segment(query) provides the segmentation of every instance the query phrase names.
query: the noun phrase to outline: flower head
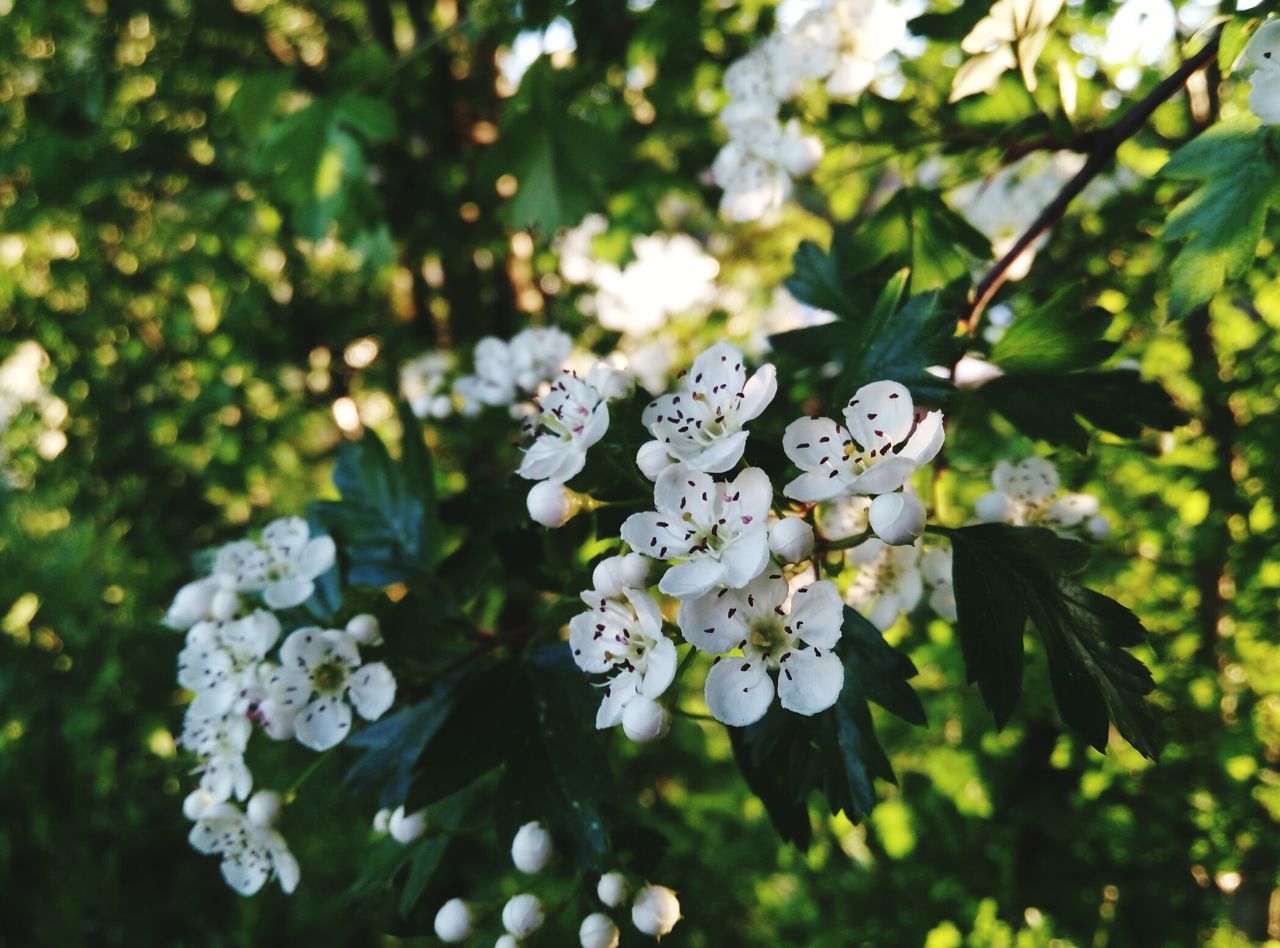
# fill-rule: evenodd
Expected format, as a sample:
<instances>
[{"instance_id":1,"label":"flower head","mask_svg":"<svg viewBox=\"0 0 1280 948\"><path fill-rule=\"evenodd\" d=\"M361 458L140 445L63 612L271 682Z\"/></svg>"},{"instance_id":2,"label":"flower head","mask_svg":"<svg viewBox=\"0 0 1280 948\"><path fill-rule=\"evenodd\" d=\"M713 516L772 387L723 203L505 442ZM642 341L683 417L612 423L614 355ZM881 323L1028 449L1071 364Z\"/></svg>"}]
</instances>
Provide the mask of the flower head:
<instances>
[{"instance_id":1,"label":"flower head","mask_svg":"<svg viewBox=\"0 0 1280 948\"><path fill-rule=\"evenodd\" d=\"M1251 79L1249 106L1264 124L1280 124L1280 19L1271 19L1263 24L1254 34L1246 49L1246 57L1256 67Z\"/></svg>"},{"instance_id":2,"label":"flower head","mask_svg":"<svg viewBox=\"0 0 1280 948\"><path fill-rule=\"evenodd\" d=\"M881 632L891 627L901 614L911 611L918 603L924 590L919 566L920 554L918 545L891 546L876 538L870 538L849 551L848 558L859 569L845 596L849 604L864 614Z\"/></svg>"},{"instance_id":3,"label":"flower head","mask_svg":"<svg viewBox=\"0 0 1280 948\"><path fill-rule=\"evenodd\" d=\"M232 713L206 718L193 715L189 710L184 720L184 727L178 743L201 759L198 770L201 774L200 787L213 800L220 802L235 797L242 800L248 797L253 785L253 777L244 760L244 755L252 730L251 722L243 715Z\"/></svg>"},{"instance_id":4,"label":"flower head","mask_svg":"<svg viewBox=\"0 0 1280 948\"><path fill-rule=\"evenodd\" d=\"M579 473L585 464L588 448L598 442L608 428L609 415L606 401L595 388L568 372L562 374L552 383L551 390L539 400L540 411L527 425L533 431L534 441L525 454L517 474L531 480L553 480L563 483Z\"/></svg>"},{"instance_id":5,"label":"flower head","mask_svg":"<svg viewBox=\"0 0 1280 948\"><path fill-rule=\"evenodd\" d=\"M263 530L261 542L239 541L220 548L215 559L214 574L225 588L242 591L261 591L265 602L271 609L283 609L303 604L314 592L316 579L334 566L336 550L333 538L326 536L311 537L306 521L296 516L275 520Z\"/></svg>"},{"instance_id":6,"label":"flower head","mask_svg":"<svg viewBox=\"0 0 1280 948\"><path fill-rule=\"evenodd\" d=\"M197 694L191 706L193 714L202 718L218 717L234 710L243 713L254 696L257 680L257 668L279 637L281 629L278 619L270 612L258 610L248 616L227 622L202 621L193 626L188 633L185 647L178 658L178 683Z\"/></svg>"},{"instance_id":7,"label":"flower head","mask_svg":"<svg viewBox=\"0 0 1280 948\"><path fill-rule=\"evenodd\" d=\"M681 603L679 624L686 638L696 647L712 654L741 653L718 661L707 675L705 690L706 705L716 719L733 726L748 726L764 716L776 695L771 673L778 675L776 693L784 708L807 716L833 706L844 684L844 670L839 658L830 651L842 635L843 605L836 585L826 580L798 588L792 596L781 574L774 573L757 579L743 589L715 592ZM790 597L790 609L784 607Z\"/></svg>"},{"instance_id":8,"label":"flower head","mask_svg":"<svg viewBox=\"0 0 1280 948\"><path fill-rule=\"evenodd\" d=\"M224 802L209 807L201 813L189 835L191 846L202 853L222 856L221 872L228 885L240 895L248 896L257 893L270 878L276 878L285 894L293 892L300 878L299 868L283 837L269 824L252 819L233 804Z\"/></svg>"}]
</instances>

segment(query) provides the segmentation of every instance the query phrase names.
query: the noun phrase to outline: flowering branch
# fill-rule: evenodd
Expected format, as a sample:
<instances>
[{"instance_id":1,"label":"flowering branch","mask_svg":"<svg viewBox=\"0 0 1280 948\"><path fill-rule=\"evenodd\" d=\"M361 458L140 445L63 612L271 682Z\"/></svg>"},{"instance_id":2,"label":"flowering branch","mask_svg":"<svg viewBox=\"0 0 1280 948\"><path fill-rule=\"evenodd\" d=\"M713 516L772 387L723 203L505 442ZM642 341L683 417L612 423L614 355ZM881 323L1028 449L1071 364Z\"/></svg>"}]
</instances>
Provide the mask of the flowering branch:
<instances>
[{"instance_id":1,"label":"flowering branch","mask_svg":"<svg viewBox=\"0 0 1280 948\"><path fill-rule=\"evenodd\" d=\"M983 311L1004 283L1013 264L1045 231L1062 218L1071 202L1110 164L1121 144L1142 128L1155 110L1185 85L1190 76L1214 60L1217 54L1220 34L1216 32L1204 46L1132 108L1118 121L1098 135L1083 167L1060 191L1005 254L984 275L978 283L960 321L965 331L973 334Z\"/></svg>"}]
</instances>

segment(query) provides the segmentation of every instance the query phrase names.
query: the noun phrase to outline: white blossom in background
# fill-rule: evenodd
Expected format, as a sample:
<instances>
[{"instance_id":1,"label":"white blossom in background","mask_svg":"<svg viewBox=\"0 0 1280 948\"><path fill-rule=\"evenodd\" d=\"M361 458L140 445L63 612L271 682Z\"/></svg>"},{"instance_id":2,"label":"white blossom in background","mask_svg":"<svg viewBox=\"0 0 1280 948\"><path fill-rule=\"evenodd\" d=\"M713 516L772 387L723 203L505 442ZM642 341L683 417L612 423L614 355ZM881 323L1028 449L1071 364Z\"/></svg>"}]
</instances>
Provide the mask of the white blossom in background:
<instances>
[{"instance_id":1,"label":"white blossom in background","mask_svg":"<svg viewBox=\"0 0 1280 948\"><path fill-rule=\"evenodd\" d=\"M883 632L892 627L899 617L915 608L923 595L923 579L920 568L920 551L918 545L891 546L877 538L870 538L849 551L847 561L857 567L857 572L845 595L845 600Z\"/></svg>"},{"instance_id":2,"label":"white blossom in background","mask_svg":"<svg viewBox=\"0 0 1280 948\"><path fill-rule=\"evenodd\" d=\"M1264 124L1280 124L1280 19L1273 18L1264 23L1252 36L1246 50L1246 57L1255 68L1251 78L1249 101L1250 108Z\"/></svg>"},{"instance_id":3,"label":"white blossom in background","mask_svg":"<svg viewBox=\"0 0 1280 948\"><path fill-rule=\"evenodd\" d=\"M823 154L822 142L815 136L804 134L794 119L783 125L774 118L760 117L748 123L735 123L730 132L730 140L718 153L712 167L712 177L723 192L720 204L720 211L731 220L738 222L757 220L780 208L791 196L794 178L807 176L816 168Z\"/></svg>"},{"instance_id":4,"label":"white blossom in background","mask_svg":"<svg viewBox=\"0 0 1280 948\"><path fill-rule=\"evenodd\" d=\"M844 684L844 668L839 658L831 651L842 635L843 603L836 585L829 581L816 582L791 592L780 572L760 577L742 589L713 592L680 603L679 624L686 639L697 648L715 656L736 653L719 660L706 676L705 701L715 719L732 726L748 726L764 716L776 696L784 708L803 715L813 715L834 705Z\"/></svg>"},{"instance_id":5,"label":"white blossom in background","mask_svg":"<svg viewBox=\"0 0 1280 948\"><path fill-rule=\"evenodd\" d=\"M931 547L921 556L920 567L922 577L930 589L928 603L931 609L939 616L953 622L957 619L956 603L953 582L953 556L951 547Z\"/></svg>"},{"instance_id":6,"label":"white blossom in background","mask_svg":"<svg viewBox=\"0 0 1280 948\"><path fill-rule=\"evenodd\" d=\"M848 429L827 418L802 418L791 423L784 432L783 447L789 459L804 472L784 488L785 496L804 502L825 501L852 494L881 494L899 490L915 470L934 459L944 440L942 412L916 413L909 391L898 382L878 381L860 387L843 412Z\"/></svg>"},{"instance_id":7,"label":"white blossom in background","mask_svg":"<svg viewBox=\"0 0 1280 948\"><path fill-rule=\"evenodd\" d=\"M1099 58L1109 65L1139 64L1147 66L1157 66L1169 59L1174 50L1177 33L1177 14L1170 0L1125 0L1115 11L1107 27L1105 42Z\"/></svg>"},{"instance_id":8,"label":"white blossom in background","mask_svg":"<svg viewBox=\"0 0 1280 948\"><path fill-rule=\"evenodd\" d=\"M788 564L800 563L812 556L814 549L814 532L811 525L799 517L783 517L773 523L769 531L769 550L782 562Z\"/></svg>"},{"instance_id":9,"label":"white blossom in background","mask_svg":"<svg viewBox=\"0 0 1280 948\"><path fill-rule=\"evenodd\" d=\"M734 467L742 458L748 436L745 425L759 416L776 394L776 373L772 364L765 364L748 378L742 353L734 346L721 341L699 355L683 378L679 390L655 398L644 410L641 421L670 456L695 470L710 473L722 473Z\"/></svg>"},{"instance_id":10,"label":"white blossom in background","mask_svg":"<svg viewBox=\"0 0 1280 948\"><path fill-rule=\"evenodd\" d=\"M64 430L69 413L67 403L53 394L44 378L49 372L52 363L47 351L35 341L25 340L17 344L0 363L0 435L4 435L26 410L33 418L36 430L32 433L35 449L40 458L47 461L57 457L68 443ZM26 477L15 468L10 469L8 464L9 454L4 439L0 439L0 467L4 480L16 487L26 486Z\"/></svg>"},{"instance_id":11,"label":"white blossom in background","mask_svg":"<svg viewBox=\"0 0 1280 948\"><path fill-rule=\"evenodd\" d=\"M269 694L274 698L287 693L300 705L293 725L298 742L315 751L323 751L343 741L351 729L353 707L365 720L375 720L388 710L394 700L396 686L391 671L381 662L363 664L355 641L344 632L307 626L291 633L280 649L281 666L274 675Z\"/></svg>"},{"instance_id":12,"label":"white blossom in background","mask_svg":"<svg viewBox=\"0 0 1280 948\"><path fill-rule=\"evenodd\" d=\"M873 501L869 510L869 522L876 536L888 544L898 546L912 544L919 538L925 527L926 513L922 503L915 495L904 491L878 495Z\"/></svg>"},{"instance_id":13,"label":"white blossom in background","mask_svg":"<svg viewBox=\"0 0 1280 948\"><path fill-rule=\"evenodd\" d=\"M662 592L679 598L697 596L717 587L742 588L763 571L769 560L767 519L772 500L772 487L766 474L758 468L746 468L733 481L715 483L709 475L677 463L664 471L655 484L655 511L631 515L622 525L621 536L634 550L654 559L680 561L668 569L658 585Z\"/></svg>"},{"instance_id":14,"label":"white blossom in background","mask_svg":"<svg viewBox=\"0 0 1280 948\"><path fill-rule=\"evenodd\" d=\"M635 258L620 269L612 264L600 263L592 276L596 286L595 315L598 322L607 329L630 335L647 335L663 327L671 317L693 311L705 311L714 301L716 293L715 279L719 271L718 261L703 252L701 245L689 235L678 233L667 236L659 234L633 237L632 244Z\"/></svg>"},{"instance_id":15,"label":"white blossom in background","mask_svg":"<svg viewBox=\"0 0 1280 948\"><path fill-rule=\"evenodd\" d=\"M580 472L585 465L587 450L601 439L609 426L609 414L606 400L594 387L570 373L563 373L552 383L550 391L538 401L539 413L529 424L534 440L526 452L517 473L527 479L566 482Z\"/></svg>"},{"instance_id":16,"label":"white blossom in background","mask_svg":"<svg viewBox=\"0 0 1280 948\"><path fill-rule=\"evenodd\" d=\"M220 802L235 798L242 800L247 798L253 787L253 777L244 760L244 756L252 731L251 721L242 714L230 713L206 719L187 712L179 742L182 747L200 759L197 769L201 776L199 786L212 800Z\"/></svg>"},{"instance_id":17,"label":"white blossom in background","mask_svg":"<svg viewBox=\"0 0 1280 948\"><path fill-rule=\"evenodd\" d=\"M453 402L449 388L449 378L456 369L456 356L451 352L433 349L403 364L400 370L399 382L400 394L408 403L414 414L420 418L445 418L453 412Z\"/></svg>"},{"instance_id":18,"label":"white blossom in background","mask_svg":"<svg viewBox=\"0 0 1280 948\"><path fill-rule=\"evenodd\" d=\"M258 668L281 635L279 620L270 612L257 610L244 618L225 622L201 621L188 631L185 647L178 658L178 684L196 693L189 712L200 718L218 717L232 711L244 714L256 695L258 680Z\"/></svg>"},{"instance_id":19,"label":"white blossom in background","mask_svg":"<svg viewBox=\"0 0 1280 948\"><path fill-rule=\"evenodd\" d=\"M597 728L604 729L621 724L626 707L637 699L655 699L664 693L673 680L677 662L674 642L663 633L661 612L653 597L641 589L628 587L621 589L621 596L605 597L595 590L583 593L582 598L591 609L574 617L569 624L569 642L575 664L588 674L609 676L596 721Z\"/></svg>"},{"instance_id":20,"label":"white blossom in background","mask_svg":"<svg viewBox=\"0 0 1280 948\"><path fill-rule=\"evenodd\" d=\"M975 504L975 515L983 522L1017 525L1038 525L1065 532L1078 531L1094 539L1104 539L1110 532L1109 522L1099 511L1099 501L1095 496L1079 493L1059 493L1060 477L1056 468L1047 458L1029 457L1015 464L1005 461L998 462L993 471L992 479L994 490L979 497Z\"/></svg>"},{"instance_id":21,"label":"white blossom in background","mask_svg":"<svg viewBox=\"0 0 1280 948\"><path fill-rule=\"evenodd\" d=\"M317 578L333 567L336 559L336 549L333 539L327 536L312 537L307 522L298 516L274 520L263 530L260 542L247 540L234 542L221 548L215 556L214 575L225 588L241 592L261 592L264 601L271 609L282 609L300 605L313 595Z\"/></svg>"},{"instance_id":22,"label":"white blossom in background","mask_svg":"<svg viewBox=\"0 0 1280 948\"><path fill-rule=\"evenodd\" d=\"M387 832L397 842L403 845L407 845L422 837L426 833L427 823L426 810L420 810L410 813L406 812L405 807L402 805L395 808L389 815L387 821Z\"/></svg>"},{"instance_id":23,"label":"white blossom in background","mask_svg":"<svg viewBox=\"0 0 1280 948\"><path fill-rule=\"evenodd\" d=\"M592 245L595 238L608 230L608 221L601 214L589 214L576 226L563 231L554 241L553 248L558 256L560 273L567 282L577 285L592 283L601 264L594 252Z\"/></svg>"},{"instance_id":24,"label":"white blossom in background","mask_svg":"<svg viewBox=\"0 0 1280 948\"><path fill-rule=\"evenodd\" d=\"M660 938L671 932L682 916L679 901L674 891L665 886L648 884L638 890L632 905L632 922L642 934Z\"/></svg>"},{"instance_id":25,"label":"white blossom in background","mask_svg":"<svg viewBox=\"0 0 1280 948\"><path fill-rule=\"evenodd\" d=\"M820 504L817 510L816 520L818 533L827 540L838 541L860 535L869 529L869 513L871 498L861 495L854 495L839 498Z\"/></svg>"},{"instance_id":26,"label":"white blossom in background","mask_svg":"<svg viewBox=\"0 0 1280 948\"><path fill-rule=\"evenodd\" d=\"M245 896L255 894L272 878L276 878L285 894L294 892L300 877L299 867L284 838L269 821L262 821L260 816L275 815L279 808L255 807L252 799L248 807L256 820L233 804L225 802L214 804L200 813L189 835L190 844L200 853L221 855L221 872L228 885L239 894ZM268 811L259 815L258 809Z\"/></svg>"}]
</instances>

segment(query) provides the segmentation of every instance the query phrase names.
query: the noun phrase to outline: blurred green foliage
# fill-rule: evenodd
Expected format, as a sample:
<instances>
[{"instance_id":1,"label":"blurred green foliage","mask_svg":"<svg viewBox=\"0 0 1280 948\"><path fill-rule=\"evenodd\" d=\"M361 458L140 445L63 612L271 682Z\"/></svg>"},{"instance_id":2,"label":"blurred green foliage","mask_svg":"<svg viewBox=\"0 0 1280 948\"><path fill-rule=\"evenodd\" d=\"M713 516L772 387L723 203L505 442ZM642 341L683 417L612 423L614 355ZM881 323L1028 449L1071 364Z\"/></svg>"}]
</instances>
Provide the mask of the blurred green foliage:
<instances>
[{"instance_id":1,"label":"blurred green foliage","mask_svg":"<svg viewBox=\"0 0 1280 948\"><path fill-rule=\"evenodd\" d=\"M461 771L480 764L467 734L451 737L458 756L414 784L445 822L481 817L482 833L407 850L369 839L370 787L343 785L354 750L323 758L300 795L288 837L303 864L303 884L294 898L233 896L211 862L190 850L180 806L188 765L174 747L184 700L173 681L178 638L158 623L192 555L274 516L335 496L333 404L352 397L391 438L395 364L432 345L457 346L532 319L598 335L553 276L550 235L588 210L608 211L606 245L675 225L706 238L722 261L722 279L759 296L789 276L802 239L814 271L837 267L870 304L901 260L824 256L836 221L848 221L891 180L920 178L930 156L946 155L962 181L1029 148L1085 146L1109 120L1105 71L1073 83L1072 104L1043 80L1033 94L1012 73L991 94L946 104L955 62L939 44L904 64L910 94L812 107L830 153L778 228L725 227L709 211L719 196L704 182L715 148L722 68L766 36L774 10L759 2L0 0L0 361L33 340L49 355L40 371L63 410L27 406L0 435L0 945L427 944L433 908L472 881L493 882L511 828L488 815L443 813ZM1053 457L1076 489L1092 489L1116 525L1087 581L1134 609L1152 634L1139 653L1151 670L1164 750L1157 766L1115 740L1105 757L1062 728L1035 640L1018 711L997 734L947 623L918 617L890 634L918 669L927 728L873 711L897 783L860 826L815 810L806 852L780 842L719 724L683 717L656 752L608 736L624 806L642 816L651 836L625 842L639 864L680 890L685 916L671 945L1240 945L1280 935L1280 283L1272 229L1254 259L1237 246L1221 293L1200 281L1170 302L1169 256L1157 238L1172 206L1189 192L1184 181L1153 178L1166 157L1213 117L1204 108L1240 113L1242 90L1215 87L1208 105L1175 98L1120 150L1141 182L1101 208L1070 215L1040 252L1030 277L1005 292L1023 310L1074 304L1110 313L1105 339L1159 381L1191 419L1171 435L1092 432L1086 454L1058 448ZM415 549L424 559L449 554L439 580L496 621L513 600L551 627L567 618L540 590L573 596L583 584L582 545L616 531L617 510L582 519L567 540L524 529L520 491L503 491L514 455L507 418L476 421L464 437L429 432L438 462L442 517L477 523ZM956 526L984 489L992 461L1033 447L981 399L957 399L947 469L935 486L944 520ZM964 223L933 214L933 192L907 190L883 207L872 241L912 235L917 293L957 280L982 251ZM367 603L418 634L391 646L398 670L431 662L459 620L428 587ZM544 57L515 92L502 87L494 53L560 15L573 26L577 51L557 69ZM1075 63L1072 35L1100 35L1112 3L1072 3L1039 60ZM288 788L312 763L298 747L251 761L265 783ZM955 42L973 24L972 3L935 9L917 31ZM569 944L570 918L540 937L543 944ZM1213 175L1208 157L1170 177ZM1128 95L1139 97L1159 81L1149 69ZM352 344L376 342L371 362L354 355ZM338 488L358 485L360 472L338 472ZM1135 396L1097 383L1107 402Z\"/></svg>"}]
</instances>

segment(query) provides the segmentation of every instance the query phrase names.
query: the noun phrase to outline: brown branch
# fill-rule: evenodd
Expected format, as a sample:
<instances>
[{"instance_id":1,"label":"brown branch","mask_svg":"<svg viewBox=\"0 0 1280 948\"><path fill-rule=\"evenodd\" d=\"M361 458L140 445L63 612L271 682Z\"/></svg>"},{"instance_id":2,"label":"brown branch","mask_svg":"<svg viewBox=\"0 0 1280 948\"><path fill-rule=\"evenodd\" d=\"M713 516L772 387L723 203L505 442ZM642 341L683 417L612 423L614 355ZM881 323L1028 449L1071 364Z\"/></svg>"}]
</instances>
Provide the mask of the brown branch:
<instances>
[{"instance_id":1,"label":"brown branch","mask_svg":"<svg viewBox=\"0 0 1280 948\"><path fill-rule=\"evenodd\" d=\"M1003 257L990 267L977 284L960 322L967 332L975 332L981 314L1003 284L1012 265L1042 234L1062 218L1071 202L1109 165L1121 145L1140 130L1157 108L1181 89L1192 74L1214 60L1218 51L1219 34L1215 33L1200 51L1186 61L1116 122L1098 135L1081 170L1065 184L1053 201L1045 207L1030 226Z\"/></svg>"}]
</instances>

